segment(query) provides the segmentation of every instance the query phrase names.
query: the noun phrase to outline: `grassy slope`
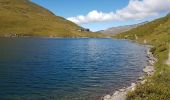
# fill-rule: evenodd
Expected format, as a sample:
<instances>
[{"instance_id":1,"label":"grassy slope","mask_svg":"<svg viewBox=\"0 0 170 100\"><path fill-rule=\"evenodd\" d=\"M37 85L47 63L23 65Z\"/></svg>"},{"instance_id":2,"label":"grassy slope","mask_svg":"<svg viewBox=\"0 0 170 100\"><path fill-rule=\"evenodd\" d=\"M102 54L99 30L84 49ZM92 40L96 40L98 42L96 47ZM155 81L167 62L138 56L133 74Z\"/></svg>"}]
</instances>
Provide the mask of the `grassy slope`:
<instances>
[{"instance_id":1,"label":"grassy slope","mask_svg":"<svg viewBox=\"0 0 170 100\"><path fill-rule=\"evenodd\" d=\"M22 36L26 35L33 36L44 36L63 37L100 37L100 35L98 34L87 32L80 32L76 31L81 28L80 27L73 23L61 17L55 15L49 11L33 3L28 0L0 0L0 36L4 36L5 34L14 33L20 34Z\"/></svg>"},{"instance_id":2,"label":"grassy slope","mask_svg":"<svg viewBox=\"0 0 170 100\"><path fill-rule=\"evenodd\" d=\"M130 39L136 41L142 44L145 39L149 45L150 44L154 46L151 50L152 53L158 58L158 62L155 64L156 72L154 76L148 78L149 81L145 84L141 86L139 85L136 90L136 91L129 93L128 96L127 100L170 100L170 67L165 64L166 59L167 61L168 56L168 52L170 41L170 14L166 16L166 17L158 19L154 21L147 24L143 25L124 33L117 35L117 38L125 38ZM135 35L139 38L137 39L136 37L135 39Z\"/></svg>"}]
</instances>

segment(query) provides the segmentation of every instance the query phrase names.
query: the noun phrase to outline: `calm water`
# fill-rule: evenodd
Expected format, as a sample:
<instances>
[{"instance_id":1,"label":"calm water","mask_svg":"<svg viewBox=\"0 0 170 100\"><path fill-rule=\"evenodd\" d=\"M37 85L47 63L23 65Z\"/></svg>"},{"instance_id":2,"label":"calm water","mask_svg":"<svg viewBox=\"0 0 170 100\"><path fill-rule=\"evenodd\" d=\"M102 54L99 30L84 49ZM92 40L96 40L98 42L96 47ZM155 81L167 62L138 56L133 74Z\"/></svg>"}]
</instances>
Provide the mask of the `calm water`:
<instances>
[{"instance_id":1,"label":"calm water","mask_svg":"<svg viewBox=\"0 0 170 100\"><path fill-rule=\"evenodd\" d=\"M146 48L125 40L101 39L56 39L34 38L0 38L0 100L6 99L11 100L51 100L100 100L101 96L102 96L108 93L112 93L112 91L121 87L129 85L132 82L137 80L137 79L142 73L143 66L145 66L147 58L145 52Z\"/></svg>"}]
</instances>

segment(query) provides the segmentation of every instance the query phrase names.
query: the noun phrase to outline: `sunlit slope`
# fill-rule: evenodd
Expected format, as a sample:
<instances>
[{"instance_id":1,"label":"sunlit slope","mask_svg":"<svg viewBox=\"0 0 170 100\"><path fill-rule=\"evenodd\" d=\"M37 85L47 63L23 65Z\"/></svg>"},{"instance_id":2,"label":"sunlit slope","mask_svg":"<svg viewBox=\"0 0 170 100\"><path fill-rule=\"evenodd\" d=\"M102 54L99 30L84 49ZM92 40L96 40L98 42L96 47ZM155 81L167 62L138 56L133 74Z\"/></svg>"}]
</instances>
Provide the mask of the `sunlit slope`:
<instances>
[{"instance_id":1,"label":"sunlit slope","mask_svg":"<svg viewBox=\"0 0 170 100\"><path fill-rule=\"evenodd\" d=\"M170 14L165 17L161 18L146 24L138 27L127 32L122 33L116 36L119 38L124 38L129 39L142 43L150 44L154 47L150 50L158 60L156 64L155 65L156 72L155 73L152 77L148 77L146 83L142 85L137 86L136 90L134 91L129 93L128 96L127 100L169 100L170 98L170 66L167 65L166 62L168 58L168 55L170 51L169 45L170 47Z\"/></svg>"},{"instance_id":2,"label":"sunlit slope","mask_svg":"<svg viewBox=\"0 0 170 100\"><path fill-rule=\"evenodd\" d=\"M15 34L22 36L39 36L58 37L98 37L99 35L94 33L86 32L79 32L80 27L73 23L61 17L55 15L49 11L33 3L28 0L0 0L0 36Z\"/></svg>"},{"instance_id":3,"label":"sunlit slope","mask_svg":"<svg viewBox=\"0 0 170 100\"><path fill-rule=\"evenodd\" d=\"M170 14L168 14L168 15L164 17L153 21L140 26L131 30L117 35L117 37L121 38L125 38L135 40L137 40L141 42L153 43L162 42L170 42Z\"/></svg>"}]
</instances>

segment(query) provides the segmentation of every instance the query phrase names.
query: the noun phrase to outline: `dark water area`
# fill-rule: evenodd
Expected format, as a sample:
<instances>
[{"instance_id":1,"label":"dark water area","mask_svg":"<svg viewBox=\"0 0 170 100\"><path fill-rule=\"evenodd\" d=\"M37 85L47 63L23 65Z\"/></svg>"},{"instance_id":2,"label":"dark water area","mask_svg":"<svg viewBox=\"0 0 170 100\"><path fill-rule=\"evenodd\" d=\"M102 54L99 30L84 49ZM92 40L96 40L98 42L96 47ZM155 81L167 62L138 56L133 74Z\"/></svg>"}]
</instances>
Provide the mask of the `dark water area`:
<instances>
[{"instance_id":1,"label":"dark water area","mask_svg":"<svg viewBox=\"0 0 170 100\"><path fill-rule=\"evenodd\" d=\"M147 65L147 60L145 51L147 48L132 42L125 40L103 39L96 39L92 38L86 39L61 39L39 38L0 38L0 100L65 100L100 100L101 97L106 94L111 93L118 88L130 85L130 83L136 81L138 77L142 75L142 71L143 67Z\"/></svg>"}]
</instances>

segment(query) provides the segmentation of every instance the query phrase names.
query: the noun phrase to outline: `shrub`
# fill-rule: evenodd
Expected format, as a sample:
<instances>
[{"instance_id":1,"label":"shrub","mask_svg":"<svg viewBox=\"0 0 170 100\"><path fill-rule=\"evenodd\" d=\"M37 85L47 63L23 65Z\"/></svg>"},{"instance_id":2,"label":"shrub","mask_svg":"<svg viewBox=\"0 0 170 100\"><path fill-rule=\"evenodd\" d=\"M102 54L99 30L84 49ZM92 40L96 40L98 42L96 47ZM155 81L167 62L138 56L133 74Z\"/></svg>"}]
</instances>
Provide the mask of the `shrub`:
<instances>
[{"instance_id":1,"label":"shrub","mask_svg":"<svg viewBox=\"0 0 170 100\"><path fill-rule=\"evenodd\" d=\"M152 47L150 50L150 52L154 53L156 51L156 47Z\"/></svg>"},{"instance_id":2,"label":"shrub","mask_svg":"<svg viewBox=\"0 0 170 100\"><path fill-rule=\"evenodd\" d=\"M162 46L159 48L159 52L162 52L167 50L166 46Z\"/></svg>"}]
</instances>

